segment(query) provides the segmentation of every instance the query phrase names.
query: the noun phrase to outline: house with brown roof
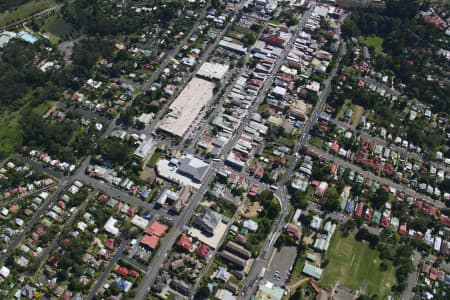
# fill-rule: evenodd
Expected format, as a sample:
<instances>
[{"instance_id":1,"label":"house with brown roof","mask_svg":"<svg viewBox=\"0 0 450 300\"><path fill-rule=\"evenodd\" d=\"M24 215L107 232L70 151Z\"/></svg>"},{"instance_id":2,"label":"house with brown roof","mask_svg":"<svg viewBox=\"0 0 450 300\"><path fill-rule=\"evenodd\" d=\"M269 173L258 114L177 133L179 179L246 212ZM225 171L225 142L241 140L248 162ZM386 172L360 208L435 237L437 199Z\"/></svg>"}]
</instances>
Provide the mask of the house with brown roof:
<instances>
[{"instance_id":1,"label":"house with brown roof","mask_svg":"<svg viewBox=\"0 0 450 300\"><path fill-rule=\"evenodd\" d=\"M292 223L289 223L286 227L286 233L290 236L298 240L300 240L302 235L302 231L300 227Z\"/></svg>"}]
</instances>

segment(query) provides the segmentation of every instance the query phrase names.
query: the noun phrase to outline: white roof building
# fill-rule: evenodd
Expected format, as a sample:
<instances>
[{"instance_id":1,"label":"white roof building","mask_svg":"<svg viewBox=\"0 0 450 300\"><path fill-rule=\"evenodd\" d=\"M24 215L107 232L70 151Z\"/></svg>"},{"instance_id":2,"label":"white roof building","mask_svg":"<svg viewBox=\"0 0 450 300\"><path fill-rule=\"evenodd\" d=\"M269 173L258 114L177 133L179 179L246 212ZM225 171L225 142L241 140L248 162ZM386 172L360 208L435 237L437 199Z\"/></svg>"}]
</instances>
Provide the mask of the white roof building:
<instances>
[{"instance_id":1,"label":"white roof building","mask_svg":"<svg viewBox=\"0 0 450 300\"><path fill-rule=\"evenodd\" d=\"M153 139L149 138L140 144L138 148L135 151L134 156L139 159L143 160L147 158L154 150L156 146Z\"/></svg>"},{"instance_id":2,"label":"white roof building","mask_svg":"<svg viewBox=\"0 0 450 300\"><path fill-rule=\"evenodd\" d=\"M245 220L243 223L243 227L253 232L256 232L258 228L258 224L255 221L251 220Z\"/></svg>"},{"instance_id":3,"label":"white roof building","mask_svg":"<svg viewBox=\"0 0 450 300\"><path fill-rule=\"evenodd\" d=\"M222 80L225 75L229 69L229 65L216 63L205 62L200 68L197 73L197 76L202 77L209 79L218 80L218 81Z\"/></svg>"},{"instance_id":4,"label":"white roof building","mask_svg":"<svg viewBox=\"0 0 450 300\"><path fill-rule=\"evenodd\" d=\"M132 218L131 223L139 228L143 229L144 231L148 226L148 220L144 219L144 218L137 215L136 215Z\"/></svg>"},{"instance_id":5,"label":"white roof building","mask_svg":"<svg viewBox=\"0 0 450 300\"><path fill-rule=\"evenodd\" d=\"M3 266L0 269L0 276L5 277L3 278L7 278L9 276L10 272L10 271L7 267Z\"/></svg>"},{"instance_id":6,"label":"white roof building","mask_svg":"<svg viewBox=\"0 0 450 300\"><path fill-rule=\"evenodd\" d=\"M115 225L117 222L118 221L111 216L105 224L104 227L105 231L115 236L117 236L119 234L119 230Z\"/></svg>"},{"instance_id":7,"label":"white roof building","mask_svg":"<svg viewBox=\"0 0 450 300\"><path fill-rule=\"evenodd\" d=\"M178 170L178 172L184 174L198 182L202 182L208 171L210 166L209 164L193 156L193 155L188 154L186 155L180 159L180 164Z\"/></svg>"}]
</instances>

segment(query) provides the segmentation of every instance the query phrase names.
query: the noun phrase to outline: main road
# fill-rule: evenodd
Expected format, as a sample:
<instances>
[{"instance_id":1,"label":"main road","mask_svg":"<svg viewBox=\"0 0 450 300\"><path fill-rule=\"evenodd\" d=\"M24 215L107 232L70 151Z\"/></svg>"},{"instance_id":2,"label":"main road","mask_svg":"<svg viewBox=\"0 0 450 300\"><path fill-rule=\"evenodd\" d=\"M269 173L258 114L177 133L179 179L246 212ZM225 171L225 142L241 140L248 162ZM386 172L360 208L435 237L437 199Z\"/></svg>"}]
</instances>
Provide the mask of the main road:
<instances>
[{"instance_id":1,"label":"main road","mask_svg":"<svg viewBox=\"0 0 450 300\"><path fill-rule=\"evenodd\" d=\"M401 184L399 184L386 177L380 177L369 171L362 169L361 167L339 157L337 157L323 150L312 145L308 145L307 147L317 153L323 158L327 160L332 161L346 168L351 169L361 174L366 178L369 178L378 182L394 188L405 193L406 194L411 196L416 199L420 199L425 201L439 208L446 208L445 204L426 195L417 192L410 188L408 188Z\"/></svg>"},{"instance_id":2,"label":"main road","mask_svg":"<svg viewBox=\"0 0 450 300\"><path fill-rule=\"evenodd\" d=\"M212 167L208 173L203 184L201 186L199 190L197 190L191 198L188 204L184 209L180 217L174 223L166 237L162 240L160 246L154 254L154 255L144 277L140 283L136 294L134 298L136 300L140 300L144 299L149 291L154 280L172 248L173 248L177 238L182 231L184 226L188 224L202 198L207 191L210 185L215 178L216 170Z\"/></svg>"},{"instance_id":3,"label":"main road","mask_svg":"<svg viewBox=\"0 0 450 300\"><path fill-rule=\"evenodd\" d=\"M290 203L287 196L286 185L291 177L298 163L297 155L293 156L289 167L277 185L278 188L275 194L280 200L282 205L280 216L275 225L271 233L267 238L263 247L264 250L259 257L255 260L255 264L246 280L243 290L243 299L248 299L256 292L258 276L262 270L267 265L274 250L274 245L282 230L286 223L286 217L288 216ZM297 153L306 144L308 133L317 120L318 116L322 110L329 92L331 89L331 83L337 72L341 60L346 50L346 45L343 43L335 65L326 81L325 81L323 89L319 96L319 100L309 118L302 128L302 132L298 142L294 149L294 153ZM310 8L314 10L314 3ZM304 26L305 19L303 22L301 26Z\"/></svg>"},{"instance_id":4,"label":"main road","mask_svg":"<svg viewBox=\"0 0 450 300\"><path fill-rule=\"evenodd\" d=\"M428 160L418 153L416 152L411 152L407 149L394 144L386 140L369 134L365 132L361 132L360 134L363 139L374 141L374 142L404 155L407 157L412 157L414 160L425 163L430 163L433 167L439 168L443 170L447 173L450 173L450 167L449 167L441 162L433 161ZM355 127L345 122L334 119L330 119L329 122L336 125L341 127L347 130L358 131Z\"/></svg>"}]
</instances>

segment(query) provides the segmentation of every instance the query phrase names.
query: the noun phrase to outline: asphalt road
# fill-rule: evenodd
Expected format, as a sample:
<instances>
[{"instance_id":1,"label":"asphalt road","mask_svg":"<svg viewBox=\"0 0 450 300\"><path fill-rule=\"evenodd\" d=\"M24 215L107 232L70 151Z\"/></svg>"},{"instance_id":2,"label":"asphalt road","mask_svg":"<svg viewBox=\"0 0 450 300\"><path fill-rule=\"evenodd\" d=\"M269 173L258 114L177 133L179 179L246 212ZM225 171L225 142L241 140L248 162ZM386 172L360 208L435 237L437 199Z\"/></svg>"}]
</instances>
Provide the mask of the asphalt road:
<instances>
[{"instance_id":1,"label":"asphalt road","mask_svg":"<svg viewBox=\"0 0 450 300\"><path fill-rule=\"evenodd\" d=\"M34 263L35 268L31 269L37 270L39 266L41 266L44 261L46 260L50 253L61 239L64 236L59 233L64 232L64 230L70 228L72 225L74 221L85 209L89 202L85 201L74 214L70 216L68 221L64 224L61 230L54 238L51 243L47 246L43 252L39 257L37 262ZM34 274L30 274L31 277Z\"/></svg>"},{"instance_id":2,"label":"asphalt road","mask_svg":"<svg viewBox=\"0 0 450 300\"><path fill-rule=\"evenodd\" d=\"M195 68L193 72L190 73L190 77L186 80L186 84L195 75L204 62L206 62L216 48L218 44L228 30L231 26L233 22L230 21L220 32L216 37L215 41L207 47L207 48L201 55ZM173 96L171 100L167 103L164 109L159 109L161 110L149 126L141 131L143 133L149 136L158 128L159 122L164 116L167 108L177 98ZM243 4L241 3L237 8L235 13L233 14L233 18L236 18L237 12L241 10ZM200 21L198 21L196 25L188 36L192 35L199 25ZM158 72L158 77L155 78L152 82L157 79L162 71L165 67L161 66ZM184 43L181 43L177 46L178 50L176 54ZM206 13L204 12L202 17L199 20L203 19ZM152 86L149 84L148 88ZM146 88L142 89L146 91ZM169 64L167 62L166 66ZM179 89L180 91L183 89Z\"/></svg>"},{"instance_id":3,"label":"asphalt road","mask_svg":"<svg viewBox=\"0 0 450 300\"><path fill-rule=\"evenodd\" d=\"M166 258L173 247L179 235L182 231L183 226L189 222L201 200L203 196L207 191L215 177L216 171L211 168L199 190L194 193L189 202L178 219L175 222L168 233L161 242L159 247L153 257L145 275L139 285L138 290L134 299L139 300L145 299L159 270L162 266Z\"/></svg>"},{"instance_id":4,"label":"asphalt road","mask_svg":"<svg viewBox=\"0 0 450 300\"><path fill-rule=\"evenodd\" d=\"M4 263L7 258L16 247L20 244L27 234L33 227L36 222L40 220L40 219L58 199L61 192L67 185L60 182L57 187L59 192L54 194L45 201L43 205L39 208L33 216L30 221L28 221L22 231L17 236L8 246L5 252L0 255L0 264L4 264Z\"/></svg>"},{"instance_id":5,"label":"asphalt road","mask_svg":"<svg viewBox=\"0 0 450 300\"><path fill-rule=\"evenodd\" d=\"M415 269L413 272L408 275L407 281L407 285L401 296L401 300L409 300L414 299L415 294L416 294L413 289L416 287L418 278L419 278L419 274L421 271L419 266L422 261L422 258L419 252L416 251L415 250L411 259Z\"/></svg>"},{"instance_id":6,"label":"asphalt road","mask_svg":"<svg viewBox=\"0 0 450 300\"><path fill-rule=\"evenodd\" d=\"M414 198L423 200L439 208L444 208L445 206L441 201L435 200L428 196L417 192L413 190L395 182L390 179L383 177L376 176L376 175L369 171L364 170L360 167L348 161L344 160L329 153L312 145L308 145L308 148L312 149L322 157L330 161L332 161L346 168L352 169L356 172L361 173L365 178L369 178L378 182L394 188L403 192L413 197Z\"/></svg>"},{"instance_id":7,"label":"asphalt road","mask_svg":"<svg viewBox=\"0 0 450 300\"><path fill-rule=\"evenodd\" d=\"M271 233L267 238L262 249L264 249L260 255L255 261L254 265L246 280L243 288L242 299L249 299L256 291L259 276L262 270L268 263L274 249L274 245L279 236L280 235L285 224L285 219L289 212L289 206L290 206L285 185L288 181L294 171L297 164L297 160L294 156L289 167L277 185L278 188L274 195L279 199L281 206L281 212L279 217L275 224ZM339 56L336 66L332 71L325 84L325 88L319 97L319 100L310 118L303 127L301 136L295 148L295 154L301 148L305 141L305 137L313 124L317 120L317 116L320 112L327 95L330 89L331 81L336 74L340 59L341 56ZM292 47L294 42L301 30L302 30L316 4L312 3L311 8L305 12L300 21L296 31L282 54L283 59L279 60L274 74L277 73L289 51ZM266 92L266 86L262 93ZM260 98L265 96L263 93ZM265 83L270 84L267 80Z\"/></svg>"},{"instance_id":8,"label":"asphalt road","mask_svg":"<svg viewBox=\"0 0 450 300\"><path fill-rule=\"evenodd\" d=\"M94 298L98 291L104 284L106 280L111 272L114 266L121 257L122 259L123 253L125 249L129 243L129 240L122 240L122 241L116 253L112 259L110 261L105 269L97 280L95 284L91 290L90 291L86 299L90 300Z\"/></svg>"},{"instance_id":9,"label":"asphalt road","mask_svg":"<svg viewBox=\"0 0 450 300\"><path fill-rule=\"evenodd\" d=\"M424 157L418 153L409 151L405 148L399 146L384 139L377 137L371 135L365 132L361 132L361 137L367 140L376 142L376 143L389 148L407 157L411 157L417 161L425 163L429 163L435 167L443 170L447 173L450 173L450 168L442 163L435 161L431 161L424 159ZM329 123L335 124L345 129L350 130L357 132L358 130L354 127L346 122L340 121L336 119L330 119Z\"/></svg>"},{"instance_id":10,"label":"asphalt road","mask_svg":"<svg viewBox=\"0 0 450 300\"><path fill-rule=\"evenodd\" d=\"M103 124L108 124L110 123L112 119L104 116L102 116L97 113L93 111L88 110L76 107L73 107L69 106L65 103L64 103L57 101L58 102L54 102L54 105L59 108L63 110L70 111L70 112L77 113L81 115L85 118L90 119Z\"/></svg>"}]
</instances>

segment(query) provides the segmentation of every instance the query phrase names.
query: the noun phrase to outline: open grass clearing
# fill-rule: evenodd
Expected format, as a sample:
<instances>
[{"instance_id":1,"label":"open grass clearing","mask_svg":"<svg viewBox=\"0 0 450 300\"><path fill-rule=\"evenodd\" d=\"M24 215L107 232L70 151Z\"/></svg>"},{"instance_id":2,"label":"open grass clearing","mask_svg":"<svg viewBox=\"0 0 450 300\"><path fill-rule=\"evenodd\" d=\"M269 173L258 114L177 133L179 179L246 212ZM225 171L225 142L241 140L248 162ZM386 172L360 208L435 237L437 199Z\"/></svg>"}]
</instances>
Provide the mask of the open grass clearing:
<instances>
[{"instance_id":1,"label":"open grass clearing","mask_svg":"<svg viewBox=\"0 0 450 300\"><path fill-rule=\"evenodd\" d=\"M368 243L356 241L353 236L343 237L340 231L337 231L332 238L326 257L329 259L329 263L323 272L322 278L319 282L321 286L331 285L333 288L336 283L355 290L360 290L363 284L367 284L367 295L378 295L378 299L385 299L391 294L390 290L395 283L395 268L389 263L388 271L382 272L378 269L382 261L379 257L379 252L369 248Z\"/></svg>"},{"instance_id":2,"label":"open grass clearing","mask_svg":"<svg viewBox=\"0 0 450 300\"><path fill-rule=\"evenodd\" d=\"M353 114L351 120L351 124L353 127L357 127L359 123L360 118L361 118L365 111L363 107L358 105L353 105Z\"/></svg>"},{"instance_id":3,"label":"open grass clearing","mask_svg":"<svg viewBox=\"0 0 450 300\"><path fill-rule=\"evenodd\" d=\"M292 147L293 145L293 141L292 139L281 136L282 137L279 137L276 141L282 145L288 147Z\"/></svg>"},{"instance_id":4,"label":"open grass clearing","mask_svg":"<svg viewBox=\"0 0 450 300\"><path fill-rule=\"evenodd\" d=\"M6 112L1 115L0 120L0 158L2 159L15 152L21 144L22 132L19 123L19 114L17 113Z\"/></svg>"},{"instance_id":5,"label":"open grass clearing","mask_svg":"<svg viewBox=\"0 0 450 300\"><path fill-rule=\"evenodd\" d=\"M382 46L383 42L383 38L380 37L375 35L371 35L369 36L360 36L359 39L360 40L362 44L366 45L368 47L373 47L375 50L376 54L380 55L381 54L383 53L383 48Z\"/></svg>"},{"instance_id":6,"label":"open grass clearing","mask_svg":"<svg viewBox=\"0 0 450 300\"><path fill-rule=\"evenodd\" d=\"M162 152L160 151L155 151L149 160L147 166L151 168L154 168L159 160L162 154Z\"/></svg>"}]
</instances>

